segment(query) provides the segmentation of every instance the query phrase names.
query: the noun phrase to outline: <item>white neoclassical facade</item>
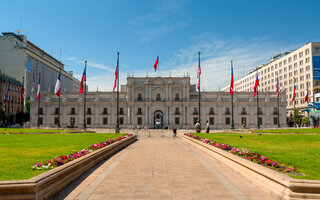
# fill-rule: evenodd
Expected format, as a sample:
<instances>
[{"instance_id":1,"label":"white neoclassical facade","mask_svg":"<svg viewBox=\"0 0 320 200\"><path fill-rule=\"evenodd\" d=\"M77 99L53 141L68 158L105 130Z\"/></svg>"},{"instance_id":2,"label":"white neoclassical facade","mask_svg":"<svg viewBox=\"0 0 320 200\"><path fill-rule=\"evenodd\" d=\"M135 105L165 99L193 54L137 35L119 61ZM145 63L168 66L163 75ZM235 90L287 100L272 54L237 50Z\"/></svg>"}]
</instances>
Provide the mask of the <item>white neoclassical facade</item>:
<instances>
[{"instance_id":1,"label":"white neoclassical facade","mask_svg":"<svg viewBox=\"0 0 320 200\"><path fill-rule=\"evenodd\" d=\"M126 128L139 125L143 127L153 128L157 126L172 128L194 128L194 124L198 120L199 112L198 104L199 94L196 90L196 86L190 84L190 77L136 77L128 76L126 85L122 85L119 95L119 114L120 128ZM88 92L86 98L86 122L88 128L115 128L116 124L116 92ZM201 92L201 103L200 110L202 127L204 128L207 120L208 120L212 129L230 129L232 117L231 112L231 95L227 92L207 92ZM38 102L34 91L31 98L31 126L37 126L39 112L40 126L45 127L57 127L58 115L58 97L51 92L41 93L40 106L38 110ZM257 104L252 92L239 92L234 94L234 120L235 128L257 128ZM64 92L61 97L61 127L71 127L82 128L84 123L84 96L76 93ZM276 128L278 117L276 94L275 92L259 92L259 120L262 128ZM280 97L280 122L282 127L286 126L286 101L284 92Z\"/></svg>"}]
</instances>

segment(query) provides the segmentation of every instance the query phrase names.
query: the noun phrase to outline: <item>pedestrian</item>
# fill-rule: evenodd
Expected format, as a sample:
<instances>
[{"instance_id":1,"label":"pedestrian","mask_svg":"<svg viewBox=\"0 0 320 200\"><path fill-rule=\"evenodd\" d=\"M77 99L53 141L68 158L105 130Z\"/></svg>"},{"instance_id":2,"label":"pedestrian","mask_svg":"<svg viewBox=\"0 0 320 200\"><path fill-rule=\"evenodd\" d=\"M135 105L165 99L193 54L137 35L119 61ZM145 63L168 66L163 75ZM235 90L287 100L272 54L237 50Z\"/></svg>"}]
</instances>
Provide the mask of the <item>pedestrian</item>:
<instances>
[{"instance_id":1,"label":"pedestrian","mask_svg":"<svg viewBox=\"0 0 320 200\"><path fill-rule=\"evenodd\" d=\"M206 122L206 133L209 133L210 129L210 125L207 119Z\"/></svg>"},{"instance_id":2,"label":"pedestrian","mask_svg":"<svg viewBox=\"0 0 320 200\"><path fill-rule=\"evenodd\" d=\"M196 125L195 123L196 132L199 133L200 133L201 127L201 125L198 119Z\"/></svg>"},{"instance_id":3,"label":"pedestrian","mask_svg":"<svg viewBox=\"0 0 320 200\"><path fill-rule=\"evenodd\" d=\"M173 138L176 138L177 130L176 128L173 128Z\"/></svg>"}]
</instances>

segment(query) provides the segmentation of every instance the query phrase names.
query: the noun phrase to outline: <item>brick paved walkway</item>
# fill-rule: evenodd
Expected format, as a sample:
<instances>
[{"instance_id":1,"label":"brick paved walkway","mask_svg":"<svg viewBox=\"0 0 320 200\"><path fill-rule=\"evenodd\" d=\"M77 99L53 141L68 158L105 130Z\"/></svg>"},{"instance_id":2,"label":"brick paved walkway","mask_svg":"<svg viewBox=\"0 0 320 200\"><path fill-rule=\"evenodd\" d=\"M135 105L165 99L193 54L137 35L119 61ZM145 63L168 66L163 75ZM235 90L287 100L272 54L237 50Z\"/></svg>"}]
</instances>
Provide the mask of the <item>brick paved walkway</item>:
<instances>
[{"instance_id":1,"label":"brick paved walkway","mask_svg":"<svg viewBox=\"0 0 320 200\"><path fill-rule=\"evenodd\" d=\"M75 187L71 185L72 189L68 188L55 196L55 199L110 199L114 200L123 199L179 199L183 200L192 199L196 200L209 199L255 199L260 200L269 198L267 193L253 185L234 171L203 152L195 148L188 145L179 139L142 139L128 147L101 165L85 179L77 182Z\"/></svg>"}]
</instances>

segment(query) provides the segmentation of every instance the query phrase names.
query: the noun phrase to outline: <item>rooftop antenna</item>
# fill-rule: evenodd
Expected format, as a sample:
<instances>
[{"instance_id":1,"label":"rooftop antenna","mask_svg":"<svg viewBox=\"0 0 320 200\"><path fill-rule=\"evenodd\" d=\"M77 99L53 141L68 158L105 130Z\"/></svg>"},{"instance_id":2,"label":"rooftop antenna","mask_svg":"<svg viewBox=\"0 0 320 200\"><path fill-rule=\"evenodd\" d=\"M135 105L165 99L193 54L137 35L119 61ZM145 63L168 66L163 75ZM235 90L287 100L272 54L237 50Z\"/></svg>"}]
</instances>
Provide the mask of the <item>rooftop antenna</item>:
<instances>
[{"instance_id":1,"label":"rooftop antenna","mask_svg":"<svg viewBox=\"0 0 320 200\"><path fill-rule=\"evenodd\" d=\"M60 63L61 61L62 49L61 47L60 50Z\"/></svg>"},{"instance_id":2,"label":"rooftop antenna","mask_svg":"<svg viewBox=\"0 0 320 200\"><path fill-rule=\"evenodd\" d=\"M20 24L19 29L15 31L18 35L22 32L22 17L20 17Z\"/></svg>"}]
</instances>

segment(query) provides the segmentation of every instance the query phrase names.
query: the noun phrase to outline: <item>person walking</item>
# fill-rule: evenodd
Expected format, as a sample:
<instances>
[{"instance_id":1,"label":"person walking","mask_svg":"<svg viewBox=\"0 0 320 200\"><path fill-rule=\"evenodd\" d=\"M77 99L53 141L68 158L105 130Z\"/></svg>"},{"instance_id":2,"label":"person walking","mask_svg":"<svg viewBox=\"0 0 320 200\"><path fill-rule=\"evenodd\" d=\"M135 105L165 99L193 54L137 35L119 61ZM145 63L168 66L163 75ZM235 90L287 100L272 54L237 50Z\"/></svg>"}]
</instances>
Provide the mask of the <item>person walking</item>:
<instances>
[{"instance_id":1,"label":"person walking","mask_svg":"<svg viewBox=\"0 0 320 200\"><path fill-rule=\"evenodd\" d=\"M198 119L196 125L195 123L196 132L199 133L200 133L201 129L201 124L200 124Z\"/></svg>"},{"instance_id":2,"label":"person walking","mask_svg":"<svg viewBox=\"0 0 320 200\"><path fill-rule=\"evenodd\" d=\"M176 128L173 128L173 138L176 138L177 130Z\"/></svg>"},{"instance_id":3,"label":"person walking","mask_svg":"<svg viewBox=\"0 0 320 200\"><path fill-rule=\"evenodd\" d=\"M206 133L209 133L210 129L210 125L207 119L206 122Z\"/></svg>"}]
</instances>

